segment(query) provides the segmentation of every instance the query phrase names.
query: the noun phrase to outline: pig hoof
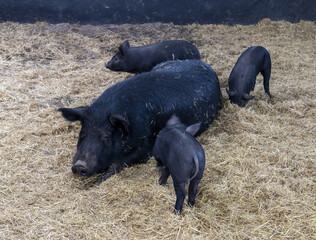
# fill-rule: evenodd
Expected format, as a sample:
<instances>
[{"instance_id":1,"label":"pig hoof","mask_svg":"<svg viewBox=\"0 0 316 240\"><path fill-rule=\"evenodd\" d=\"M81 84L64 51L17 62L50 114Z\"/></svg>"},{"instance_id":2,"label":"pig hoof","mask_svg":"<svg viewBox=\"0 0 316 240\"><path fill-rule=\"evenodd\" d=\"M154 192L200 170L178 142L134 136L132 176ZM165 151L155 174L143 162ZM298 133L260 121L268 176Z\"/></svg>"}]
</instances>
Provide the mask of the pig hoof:
<instances>
[{"instance_id":1,"label":"pig hoof","mask_svg":"<svg viewBox=\"0 0 316 240\"><path fill-rule=\"evenodd\" d=\"M181 210L174 209L174 211L173 211L175 215L181 215Z\"/></svg>"},{"instance_id":2,"label":"pig hoof","mask_svg":"<svg viewBox=\"0 0 316 240\"><path fill-rule=\"evenodd\" d=\"M160 180L158 180L158 184L160 185L164 185L162 186L166 185L166 181Z\"/></svg>"},{"instance_id":3,"label":"pig hoof","mask_svg":"<svg viewBox=\"0 0 316 240\"><path fill-rule=\"evenodd\" d=\"M103 180L102 181L102 177L101 177L94 182L94 186L99 186L101 184Z\"/></svg>"},{"instance_id":4,"label":"pig hoof","mask_svg":"<svg viewBox=\"0 0 316 240\"><path fill-rule=\"evenodd\" d=\"M193 207L195 203L195 201L189 201L188 204L190 207Z\"/></svg>"}]
</instances>

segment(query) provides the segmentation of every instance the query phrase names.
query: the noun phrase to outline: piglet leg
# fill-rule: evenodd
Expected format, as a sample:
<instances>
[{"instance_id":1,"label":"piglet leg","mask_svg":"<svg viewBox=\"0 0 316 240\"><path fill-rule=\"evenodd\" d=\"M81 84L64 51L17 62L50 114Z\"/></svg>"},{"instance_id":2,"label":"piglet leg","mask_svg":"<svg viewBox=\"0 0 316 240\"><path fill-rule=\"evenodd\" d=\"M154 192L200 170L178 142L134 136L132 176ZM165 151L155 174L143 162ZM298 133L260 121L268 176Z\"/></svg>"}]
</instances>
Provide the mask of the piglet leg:
<instances>
[{"instance_id":1,"label":"piglet leg","mask_svg":"<svg viewBox=\"0 0 316 240\"><path fill-rule=\"evenodd\" d=\"M182 211L182 209L184 201L186 194L185 184L184 182L179 184L174 181L174 187L176 194L176 198L175 211L174 209L175 214L180 214Z\"/></svg>"},{"instance_id":2,"label":"piglet leg","mask_svg":"<svg viewBox=\"0 0 316 240\"><path fill-rule=\"evenodd\" d=\"M192 179L189 186L188 203L191 207L192 206L195 204L195 200L198 190L198 185L200 181L200 179L195 179L197 178L193 179Z\"/></svg>"},{"instance_id":3,"label":"piglet leg","mask_svg":"<svg viewBox=\"0 0 316 240\"><path fill-rule=\"evenodd\" d=\"M160 173L160 177L158 181L159 185L165 185L169 176L170 176L170 173L168 168L164 166L160 166L158 169L159 173Z\"/></svg>"},{"instance_id":4,"label":"piglet leg","mask_svg":"<svg viewBox=\"0 0 316 240\"><path fill-rule=\"evenodd\" d=\"M263 78L264 89L266 94L271 98L271 95L269 89L269 83L271 71L270 69L266 69L262 71L261 74L262 74L264 79Z\"/></svg>"}]
</instances>

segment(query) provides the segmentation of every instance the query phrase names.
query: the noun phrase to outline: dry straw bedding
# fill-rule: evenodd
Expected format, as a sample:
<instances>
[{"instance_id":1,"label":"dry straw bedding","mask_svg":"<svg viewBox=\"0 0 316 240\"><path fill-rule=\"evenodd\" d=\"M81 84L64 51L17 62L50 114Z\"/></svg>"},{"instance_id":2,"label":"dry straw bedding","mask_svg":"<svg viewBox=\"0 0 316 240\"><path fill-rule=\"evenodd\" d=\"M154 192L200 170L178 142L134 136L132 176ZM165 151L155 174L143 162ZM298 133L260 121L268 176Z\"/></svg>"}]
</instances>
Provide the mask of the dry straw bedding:
<instances>
[{"instance_id":1,"label":"dry straw bedding","mask_svg":"<svg viewBox=\"0 0 316 240\"><path fill-rule=\"evenodd\" d=\"M41 23L31 24L0 23L0 155L0 239L316 239L316 190L315 185L316 163L316 62L316 24L309 22L292 23L263 20L257 24L248 26L198 25L177 26L172 24L116 25L97 26ZM107 88L130 75L125 73L112 72L104 68L104 61L109 60L116 50L118 45L127 39L135 46L171 39L183 39L193 42L200 50L202 59L211 65L218 74L222 90L226 87L229 74L240 54L250 45L263 45L270 52L272 60L271 92L273 96L271 100L263 93L262 76L258 76L254 99L243 109L229 103L223 90L224 106L216 120L199 139L206 152L206 166L204 176L200 184L195 208L184 205L183 216L176 216L172 212L176 198L170 178L166 187L158 185L154 158L146 164L128 168L97 187L90 187L92 180L84 180L74 177L70 170L72 158L76 150L76 141L80 125L67 123L56 110L60 106L72 107L89 104Z\"/></svg>"}]
</instances>

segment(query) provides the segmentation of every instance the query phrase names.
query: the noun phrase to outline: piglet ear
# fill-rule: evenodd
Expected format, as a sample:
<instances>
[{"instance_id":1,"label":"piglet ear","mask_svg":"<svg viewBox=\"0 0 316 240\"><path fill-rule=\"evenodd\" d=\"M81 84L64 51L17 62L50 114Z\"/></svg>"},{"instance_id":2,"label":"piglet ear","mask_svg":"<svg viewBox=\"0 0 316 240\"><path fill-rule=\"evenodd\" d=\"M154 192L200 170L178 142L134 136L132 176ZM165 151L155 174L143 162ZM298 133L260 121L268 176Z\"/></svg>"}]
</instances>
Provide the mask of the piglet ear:
<instances>
[{"instance_id":1,"label":"piglet ear","mask_svg":"<svg viewBox=\"0 0 316 240\"><path fill-rule=\"evenodd\" d=\"M112 114L109 118L109 120L111 124L113 127L118 129L125 135L127 135L129 131L128 132L129 121L122 116L123 115L117 114Z\"/></svg>"},{"instance_id":2,"label":"piglet ear","mask_svg":"<svg viewBox=\"0 0 316 240\"><path fill-rule=\"evenodd\" d=\"M201 124L202 123L197 123L192 125L191 125L186 128L186 131L192 135L193 136L199 131Z\"/></svg>"},{"instance_id":3,"label":"piglet ear","mask_svg":"<svg viewBox=\"0 0 316 240\"><path fill-rule=\"evenodd\" d=\"M254 98L255 97L248 94L244 94L244 96L243 96L245 100L250 100Z\"/></svg>"},{"instance_id":4,"label":"piglet ear","mask_svg":"<svg viewBox=\"0 0 316 240\"><path fill-rule=\"evenodd\" d=\"M71 122L77 121L81 121L83 119L88 108L89 107L79 107L75 108L60 108L57 110L61 112L63 117L67 120Z\"/></svg>"},{"instance_id":5,"label":"piglet ear","mask_svg":"<svg viewBox=\"0 0 316 240\"><path fill-rule=\"evenodd\" d=\"M168 120L166 124L167 126L175 124L181 123L178 117L174 114L173 114L169 120Z\"/></svg>"},{"instance_id":6,"label":"piglet ear","mask_svg":"<svg viewBox=\"0 0 316 240\"><path fill-rule=\"evenodd\" d=\"M124 56L127 50L130 46L129 41L127 40L123 42L119 48L120 53Z\"/></svg>"},{"instance_id":7,"label":"piglet ear","mask_svg":"<svg viewBox=\"0 0 316 240\"><path fill-rule=\"evenodd\" d=\"M235 96L236 95L236 91L231 91L227 89L226 90L227 94L231 97Z\"/></svg>"}]
</instances>

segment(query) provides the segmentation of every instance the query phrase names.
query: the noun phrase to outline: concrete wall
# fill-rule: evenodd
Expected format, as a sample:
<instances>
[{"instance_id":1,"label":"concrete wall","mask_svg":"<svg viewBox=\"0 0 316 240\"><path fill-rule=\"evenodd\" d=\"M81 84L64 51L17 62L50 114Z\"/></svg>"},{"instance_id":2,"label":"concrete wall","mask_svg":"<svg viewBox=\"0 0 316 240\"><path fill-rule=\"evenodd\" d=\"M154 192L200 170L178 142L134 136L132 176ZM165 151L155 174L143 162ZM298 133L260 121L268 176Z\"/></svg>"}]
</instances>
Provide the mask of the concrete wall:
<instances>
[{"instance_id":1,"label":"concrete wall","mask_svg":"<svg viewBox=\"0 0 316 240\"><path fill-rule=\"evenodd\" d=\"M0 0L0 21L9 21L26 22L45 21L53 23L63 22L89 24L99 24L110 23L114 24L129 23L168 22L172 22L176 24L204 23L222 24L254 24L264 18L269 18L272 20L284 20L292 22L297 22L301 20L305 20L316 21L316 0Z\"/></svg>"}]
</instances>

